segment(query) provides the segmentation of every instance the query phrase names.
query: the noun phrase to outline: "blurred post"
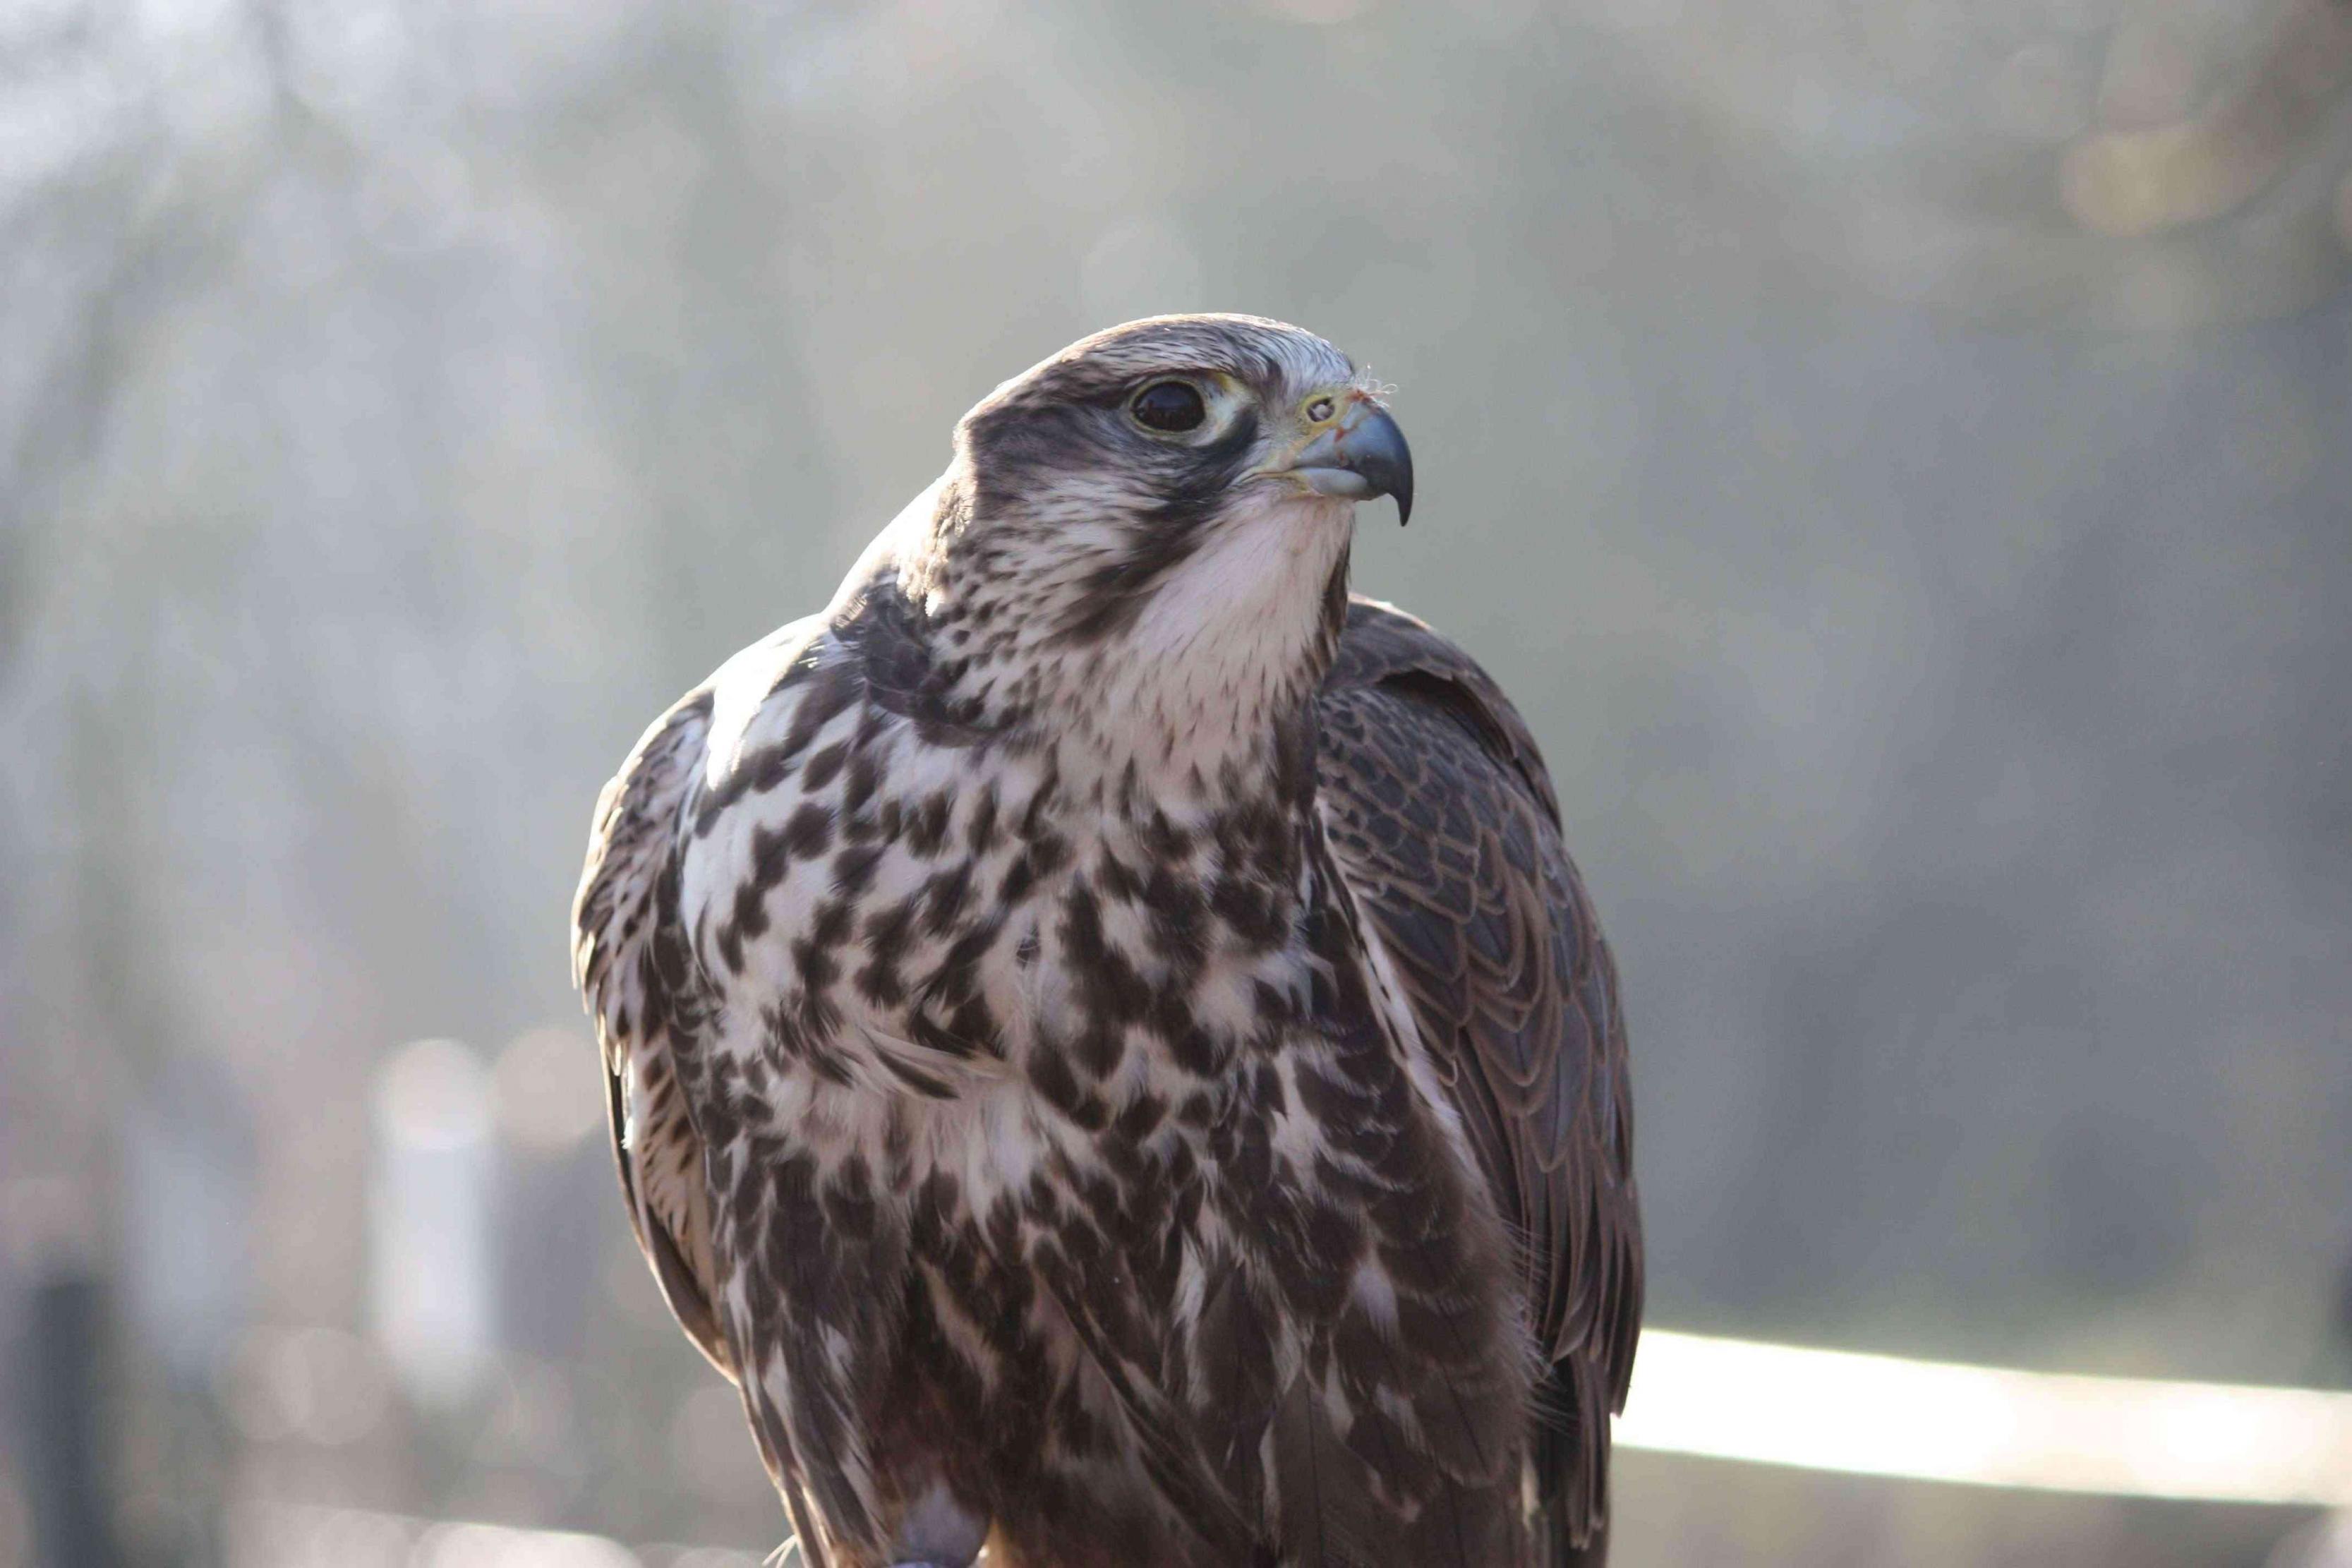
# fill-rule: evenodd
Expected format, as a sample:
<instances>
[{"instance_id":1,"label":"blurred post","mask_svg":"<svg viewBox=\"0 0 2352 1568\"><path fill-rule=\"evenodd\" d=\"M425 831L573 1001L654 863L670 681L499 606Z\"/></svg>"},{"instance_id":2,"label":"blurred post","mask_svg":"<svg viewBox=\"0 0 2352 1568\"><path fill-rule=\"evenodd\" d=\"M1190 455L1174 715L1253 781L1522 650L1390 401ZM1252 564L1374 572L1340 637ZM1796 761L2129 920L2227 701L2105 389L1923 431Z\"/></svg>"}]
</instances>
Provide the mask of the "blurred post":
<instances>
[{"instance_id":1,"label":"blurred post","mask_svg":"<svg viewBox=\"0 0 2352 1568\"><path fill-rule=\"evenodd\" d=\"M122 1256L125 1321L134 1336L131 1361L143 1383L151 1367L163 1374L139 1392L154 1428L151 1464L159 1467L152 1488L135 1470L125 1478L146 1505L123 1518L127 1544L142 1559L163 1554L180 1568L203 1568L221 1562L220 1531L226 1486L226 1428L216 1391L234 1348L248 1328L253 1272L252 1191L256 1156L249 1114L234 1077L216 1059L175 1053L142 1096L123 1144L126 1245Z\"/></svg>"},{"instance_id":2,"label":"blurred post","mask_svg":"<svg viewBox=\"0 0 2352 1568\"><path fill-rule=\"evenodd\" d=\"M396 1051L378 1073L374 1095L376 1156L371 1195L371 1286L376 1332L410 1396L427 1406L455 1405L475 1391L489 1361L494 1333L492 1236L495 1201L493 1122L488 1074L474 1052L455 1040L416 1041Z\"/></svg>"},{"instance_id":3,"label":"blurred post","mask_svg":"<svg viewBox=\"0 0 2352 1568\"><path fill-rule=\"evenodd\" d=\"M502 1183L498 1280L499 1342L504 1348L551 1362L572 1362L588 1355L588 1307L597 1295L597 1268L610 1254L611 1154L593 1135L604 1129L605 1112L600 1079L593 1069L595 1047L578 1029L543 1028L522 1033L499 1054L493 1071Z\"/></svg>"},{"instance_id":4,"label":"blurred post","mask_svg":"<svg viewBox=\"0 0 2352 1568\"><path fill-rule=\"evenodd\" d=\"M23 1394L21 1444L37 1560L47 1568L112 1568L120 1562L110 1511L102 1433L106 1395L106 1292L94 1276L60 1274L37 1283L30 1292L18 1384Z\"/></svg>"}]
</instances>

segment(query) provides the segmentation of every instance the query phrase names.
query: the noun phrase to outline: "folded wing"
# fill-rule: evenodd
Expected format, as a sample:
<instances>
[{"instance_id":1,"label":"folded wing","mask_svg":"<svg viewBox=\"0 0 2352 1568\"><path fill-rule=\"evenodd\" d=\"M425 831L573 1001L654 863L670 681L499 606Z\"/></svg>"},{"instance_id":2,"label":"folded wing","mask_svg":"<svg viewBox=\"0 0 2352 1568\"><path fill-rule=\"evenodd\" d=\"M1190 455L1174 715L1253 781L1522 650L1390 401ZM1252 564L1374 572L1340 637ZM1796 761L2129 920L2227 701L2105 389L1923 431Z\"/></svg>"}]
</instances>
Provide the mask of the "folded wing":
<instances>
[{"instance_id":1,"label":"folded wing","mask_svg":"<svg viewBox=\"0 0 2352 1568\"><path fill-rule=\"evenodd\" d=\"M633 1228L673 1312L694 1342L723 1372L734 1376L733 1358L711 1310L714 1275L703 1152L677 1073L697 1024L691 958L678 918L678 845L684 811L699 774L712 710L708 689L690 694L650 727L599 799L573 913L573 971L594 1021L604 1060L614 1153Z\"/></svg>"},{"instance_id":2,"label":"folded wing","mask_svg":"<svg viewBox=\"0 0 2352 1568\"><path fill-rule=\"evenodd\" d=\"M1559 830L1557 802L1531 735L1496 684L1465 655L1418 621L1383 605L1355 600L1335 668L1319 698L1318 791L1328 835L1348 881L1387 951L1411 1011L1504 1218L1520 1241L1529 1321L1538 1350L1549 1360L1531 1461L1540 1563L1562 1563L1600 1537L1606 1520L1607 1415L1622 1406L1638 1331L1643 1285L1623 1028L1612 962Z\"/></svg>"}]
</instances>

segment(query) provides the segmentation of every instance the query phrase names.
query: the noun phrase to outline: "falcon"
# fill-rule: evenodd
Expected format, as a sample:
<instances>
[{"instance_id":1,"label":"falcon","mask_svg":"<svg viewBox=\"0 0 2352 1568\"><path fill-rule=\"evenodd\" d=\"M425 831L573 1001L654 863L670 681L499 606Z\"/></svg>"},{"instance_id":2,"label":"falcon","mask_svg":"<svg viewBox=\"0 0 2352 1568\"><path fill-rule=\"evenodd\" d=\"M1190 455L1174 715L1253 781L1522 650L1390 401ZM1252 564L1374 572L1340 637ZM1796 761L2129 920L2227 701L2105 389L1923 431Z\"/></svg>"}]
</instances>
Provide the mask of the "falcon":
<instances>
[{"instance_id":1,"label":"falcon","mask_svg":"<svg viewBox=\"0 0 2352 1568\"><path fill-rule=\"evenodd\" d=\"M600 1036L621 1184L638 1242L685 1332L733 1383L807 1563L1045 1568L1598 1563L1604 1553L1610 1414L1622 1406L1643 1285L1623 1032L1612 960L1559 833L1558 803L1529 728L1477 664L1416 618L1348 593L1354 503L1385 494L1410 516L1413 465L1381 389L1322 338L1257 317L1147 319L1090 336L1002 385L958 423L950 467L879 534L824 608L740 652L652 724L599 799L573 918L575 973Z\"/></svg>"}]
</instances>

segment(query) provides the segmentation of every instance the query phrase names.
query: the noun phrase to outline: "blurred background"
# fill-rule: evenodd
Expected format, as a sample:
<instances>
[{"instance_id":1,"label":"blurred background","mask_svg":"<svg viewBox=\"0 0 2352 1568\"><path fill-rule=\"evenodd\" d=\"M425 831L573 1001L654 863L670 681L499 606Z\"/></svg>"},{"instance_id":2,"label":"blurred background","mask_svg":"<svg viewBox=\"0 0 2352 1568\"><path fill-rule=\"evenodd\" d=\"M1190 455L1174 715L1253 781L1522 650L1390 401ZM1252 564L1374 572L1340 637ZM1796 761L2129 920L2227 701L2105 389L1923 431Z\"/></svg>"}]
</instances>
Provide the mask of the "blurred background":
<instances>
[{"instance_id":1,"label":"blurred background","mask_svg":"<svg viewBox=\"0 0 2352 1568\"><path fill-rule=\"evenodd\" d=\"M2027 1367L2347 1387L2352 1364L2352 5L2333 0L1489 0L1443 7L1332 0L1125 8L960 0L859 6L606 0L8 0L0 33L0 1564L752 1563L784 1531L729 1394L670 1324L617 1209L589 1034L567 983L565 916L594 795L647 719L736 647L821 603L863 542L944 464L951 420L999 381L1097 326L1168 309L1244 309L1313 326L1391 382L1422 470L1422 528L1367 510L1359 585L1425 614L1490 664L1539 732L1630 992L1655 1324ZM2317 1563L2329 1526L2306 1512L1958 1489L1630 1453L1621 1458L1620 1563Z\"/></svg>"}]
</instances>

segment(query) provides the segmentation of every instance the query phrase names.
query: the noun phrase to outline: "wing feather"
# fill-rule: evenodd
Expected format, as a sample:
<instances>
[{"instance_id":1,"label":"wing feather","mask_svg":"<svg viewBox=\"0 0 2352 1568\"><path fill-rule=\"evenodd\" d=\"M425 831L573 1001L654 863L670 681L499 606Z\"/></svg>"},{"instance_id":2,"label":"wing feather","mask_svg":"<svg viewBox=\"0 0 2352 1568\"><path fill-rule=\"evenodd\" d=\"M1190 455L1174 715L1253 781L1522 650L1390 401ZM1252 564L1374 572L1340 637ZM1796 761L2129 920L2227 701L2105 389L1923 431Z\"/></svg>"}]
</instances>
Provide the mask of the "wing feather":
<instances>
[{"instance_id":1,"label":"wing feather","mask_svg":"<svg viewBox=\"0 0 2352 1568\"><path fill-rule=\"evenodd\" d=\"M599 799L573 913L573 975L595 1024L604 1067L613 1150L633 1229L675 1317L704 1354L732 1378L733 1357L711 1309L715 1280L703 1150L678 1074L682 1053L692 1050L697 1009L690 958L677 912L679 841L701 768L713 707L706 688L688 695L649 728Z\"/></svg>"},{"instance_id":2,"label":"wing feather","mask_svg":"<svg viewBox=\"0 0 2352 1568\"><path fill-rule=\"evenodd\" d=\"M1643 1273L1627 1088L1627 1050L1613 965L1580 879L1561 842L1557 799L1531 734L1494 682L1465 655L1410 616L1359 598L1319 702L1318 792L1333 852L1389 954L1429 1056L1504 1217L1522 1242L1530 1327L1549 1364L1534 1458L1538 1535L1552 1563L1601 1539L1606 1522L1607 1412L1622 1408L1639 1327Z\"/></svg>"}]
</instances>

